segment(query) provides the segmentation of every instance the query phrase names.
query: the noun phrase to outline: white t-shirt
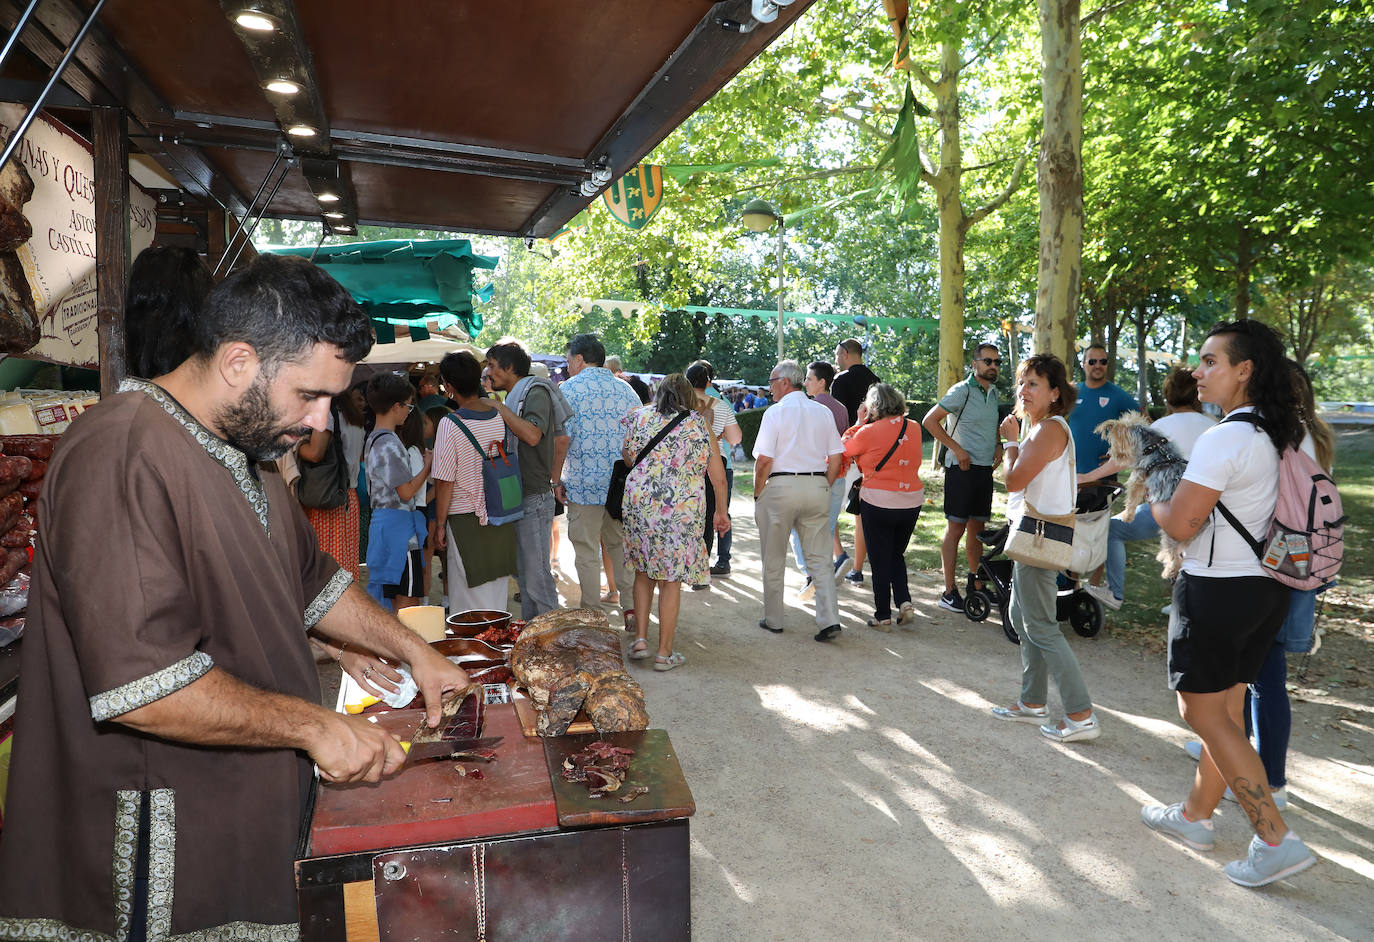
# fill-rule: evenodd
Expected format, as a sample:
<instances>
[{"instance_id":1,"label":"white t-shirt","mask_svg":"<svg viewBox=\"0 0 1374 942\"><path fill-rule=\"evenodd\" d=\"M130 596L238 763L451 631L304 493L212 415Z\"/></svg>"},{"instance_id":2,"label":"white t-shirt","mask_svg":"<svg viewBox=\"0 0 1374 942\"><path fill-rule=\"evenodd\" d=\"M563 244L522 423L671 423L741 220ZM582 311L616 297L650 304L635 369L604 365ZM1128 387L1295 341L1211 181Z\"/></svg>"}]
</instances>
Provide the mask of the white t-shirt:
<instances>
[{"instance_id":1,"label":"white t-shirt","mask_svg":"<svg viewBox=\"0 0 1374 942\"><path fill-rule=\"evenodd\" d=\"M822 472L826 470L828 457L844 451L831 411L827 407L808 398L804 392L794 390L764 412L754 447L755 456L773 458L772 472Z\"/></svg>"},{"instance_id":2,"label":"white t-shirt","mask_svg":"<svg viewBox=\"0 0 1374 942\"><path fill-rule=\"evenodd\" d=\"M1190 458L1194 447L1199 437L1217 423L1215 419L1199 412L1181 411L1166 415L1154 421L1150 427L1170 439L1185 460Z\"/></svg>"},{"instance_id":3,"label":"white t-shirt","mask_svg":"<svg viewBox=\"0 0 1374 942\"><path fill-rule=\"evenodd\" d=\"M1220 499L1254 539L1262 540L1267 532L1277 500L1279 455L1268 435L1260 428L1247 422L1218 423L1201 435L1195 445L1182 479L1222 493ZM1209 520L1190 541L1183 545L1183 571L1208 577L1239 577L1265 574L1251 546L1218 512L1214 511ZM1227 415L1253 411L1251 407L1242 407Z\"/></svg>"},{"instance_id":4,"label":"white t-shirt","mask_svg":"<svg viewBox=\"0 0 1374 942\"><path fill-rule=\"evenodd\" d=\"M343 423L343 428L340 438L349 472L349 486L352 490L357 487L361 468L363 446L367 435L362 427L353 425L345 419ZM335 429L333 412L331 408L326 427L329 432L334 433Z\"/></svg>"}]
</instances>

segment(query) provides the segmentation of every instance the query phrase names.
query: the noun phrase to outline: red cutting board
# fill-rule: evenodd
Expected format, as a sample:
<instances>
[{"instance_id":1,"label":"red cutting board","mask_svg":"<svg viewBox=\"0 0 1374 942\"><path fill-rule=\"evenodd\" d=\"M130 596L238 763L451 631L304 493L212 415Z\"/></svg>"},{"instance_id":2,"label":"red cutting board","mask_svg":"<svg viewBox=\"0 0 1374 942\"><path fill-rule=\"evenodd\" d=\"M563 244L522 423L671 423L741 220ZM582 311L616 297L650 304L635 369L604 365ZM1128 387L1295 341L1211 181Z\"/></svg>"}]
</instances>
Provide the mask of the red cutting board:
<instances>
[{"instance_id":1,"label":"red cutting board","mask_svg":"<svg viewBox=\"0 0 1374 942\"><path fill-rule=\"evenodd\" d=\"M480 768L485 777L480 780L458 776L451 761L432 761L409 766L380 783L345 785L320 784L312 823L310 856L322 856L557 829L558 822L543 746L526 740L511 704L487 705L484 735L505 737L496 747L497 760L487 763L461 763L468 768ZM398 710L377 715L377 724L405 740L423 719L423 710Z\"/></svg>"},{"instance_id":2,"label":"red cutting board","mask_svg":"<svg viewBox=\"0 0 1374 942\"><path fill-rule=\"evenodd\" d=\"M565 827L624 825L690 817L695 811L694 801L666 731L657 728L629 732L551 737L542 740L557 807L558 823ZM564 760L598 738L635 751L621 789L598 799L591 799L585 784L565 782L561 774ZM647 786L650 792L623 804L618 798L633 786Z\"/></svg>"}]
</instances>

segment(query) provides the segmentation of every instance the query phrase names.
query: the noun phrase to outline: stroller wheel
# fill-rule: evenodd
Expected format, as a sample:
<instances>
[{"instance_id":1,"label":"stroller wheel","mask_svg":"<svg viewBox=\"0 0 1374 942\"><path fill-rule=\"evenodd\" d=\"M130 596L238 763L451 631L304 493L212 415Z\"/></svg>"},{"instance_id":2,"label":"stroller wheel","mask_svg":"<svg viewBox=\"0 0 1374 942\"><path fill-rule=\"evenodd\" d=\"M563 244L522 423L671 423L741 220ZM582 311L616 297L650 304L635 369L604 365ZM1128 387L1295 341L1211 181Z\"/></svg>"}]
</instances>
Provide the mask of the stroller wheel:
<instances>
[{"instance_id":1,"label":"stroller wheel","mask_svg":"<svg viewBox=\"0 0 1374 942\"><path fill-rule=\"evenodd\" d=\"M969 620L976 622L982 622L987 618L990 612L991 604L987 594L979 590L975 590L966 596L964 602L964 613Z\"/></svg>"},{"instance_id":2,"label":"stroller wheel","mask_svg":"<svg viewBox=\"0 0 1374 942\"><path fill-rule=\"evenodd\" d=\"M1006 608L1002 608L1002 627L1007 640L1016 645L1021 645L1021 640L1014 627L1011 623Z\"/></svg>"},{"instance_id":3,"label":"stroller wheel","mask_svg":"<svg viewBox=\"0 0 1374 942\"><path fill-rule=\"evenodd\" d=\"M1104 625L1104 614L1099 600L1083 590L1074 593L1070 600L1069 620L1072 628L1081 637L1090 638L1095 637Z\"/></svg>"}]
</instances>

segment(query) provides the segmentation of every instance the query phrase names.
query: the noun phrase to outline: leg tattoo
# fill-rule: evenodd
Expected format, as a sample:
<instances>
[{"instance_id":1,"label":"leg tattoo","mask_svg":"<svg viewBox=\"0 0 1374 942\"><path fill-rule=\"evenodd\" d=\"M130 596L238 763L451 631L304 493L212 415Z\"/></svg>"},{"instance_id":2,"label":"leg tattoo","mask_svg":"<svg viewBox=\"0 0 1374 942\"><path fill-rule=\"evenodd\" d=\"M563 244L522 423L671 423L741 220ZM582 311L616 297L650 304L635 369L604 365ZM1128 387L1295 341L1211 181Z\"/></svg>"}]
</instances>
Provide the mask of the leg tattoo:
<instances>
[{"instance_id":1,"label":"leg tattoo","mask_svg":"<svg viewBox=\"0 0 1374 942\"><path fill-rule=\"evenodd\" d=\"M1231 784L1232 791L1252 822L1257 834L1268 843L1275 844L1279 838L1278 829L1282 822L1267 789L1261 784L1252 782L1248 778L1238 777Z\"/></svg>"}]
</instances>

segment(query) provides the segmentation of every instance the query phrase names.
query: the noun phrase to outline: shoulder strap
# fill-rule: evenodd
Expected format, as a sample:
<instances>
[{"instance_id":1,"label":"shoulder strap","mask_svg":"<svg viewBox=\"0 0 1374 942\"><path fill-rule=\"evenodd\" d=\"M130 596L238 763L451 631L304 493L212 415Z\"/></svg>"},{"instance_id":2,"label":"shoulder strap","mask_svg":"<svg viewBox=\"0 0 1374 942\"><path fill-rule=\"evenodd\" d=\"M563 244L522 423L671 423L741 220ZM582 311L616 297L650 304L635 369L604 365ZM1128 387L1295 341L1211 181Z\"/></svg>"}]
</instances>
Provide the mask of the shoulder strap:
<instances>
[{"instance_id":1,"label":"shoulder strap","mask_svg":"<svg viewBox=\"0 0 1374 942\"><path fill-rule=\"evenodd\" d=\"M1214 505L1235 531L1240 534L1258 558L1262 558L1264 551L1263 544L1253 538L1248 531L1220 500ZM1215 526L1213 538L1215 540Z\"/></svg>"},{"instance_id":2,"label":"shoulder strap","mask_svg":"<svg viewBox=\"0 0 1374 942\"><path fill-rule=\"evenodd\" d=\"M966 395L964 403L959 413L955 417L954 425L949 429L949 434L952 436L958 425L962 417L963 411L965 412L971 395L973 380L971 376L966 382Z\"/></svg>"},{"instance_id":3,"label":"shoulder strap","mask_svg":"<svg viewBox=\"0 0 1374 942\"><path fill-rule=\"evenodd\" d=\"M1056 415L1051 417L1064 429L1067 439L1066 448L1069 472L1067 476L1067 481L1069 493L1069 506L1074 509L1069 512L1076 512L1078 495L1076 464L1076 452L1072 430L1064 417Z\"/></svg>"},{"instance_id":4,"label":"shoulder strap","mask_svg":"<svg viewBox=\"0 0 1374 942\"><path fill-rule=\"evenodd\" d=\"M468 439L482 460L486 460L488 456L476 438L471 431L461 419L457 416L456 412L450 412L446 417L454 422L454 423L463 433Z\"/></svg>"},{"instance_id":5,"label":"shoulder strap","mask_svg":"<svg viewBox=\"0 0 1374 942\"><path fill-rule=\"evenodd\" d=\"M679 412L669 423L646 444L636 456L635 465L637 465L678 425L688 416L688 411L684 410Z\"/></svg>"},{"instance_id":6,"label":"shoulder strap","mask_svg":"<svg viewBox=\"0 0 1374 942\"><path fill-rule=\"evenodd\" d=\"M1228 523L1245 541L1251 548L1257 558L1263 558L1264 546L1260 541L1254 539L1249 532L1219 499L1214 508L1226 519ZM1264 424L1262 419L1259 415L1253 412L1234 413L1223 418L1221 424L1229 422L1244 422L1255 426L1257 430L1264 431ZM1213 551L1215 540L1215 524L1213 530Z\"/></svg>"},{"instance_id":7,"label":"shoulder strap","mask_svg":"<svg viewBox=\"0 0 1374 942\"><path fill-rule=\"evenodd\" d=\"M892 456L905 435L909 419L904 416L902 424L897 437L893 444L881 461L873 468L875 474L883 468L883 467Z\"/></svg>"}]
</instances>

